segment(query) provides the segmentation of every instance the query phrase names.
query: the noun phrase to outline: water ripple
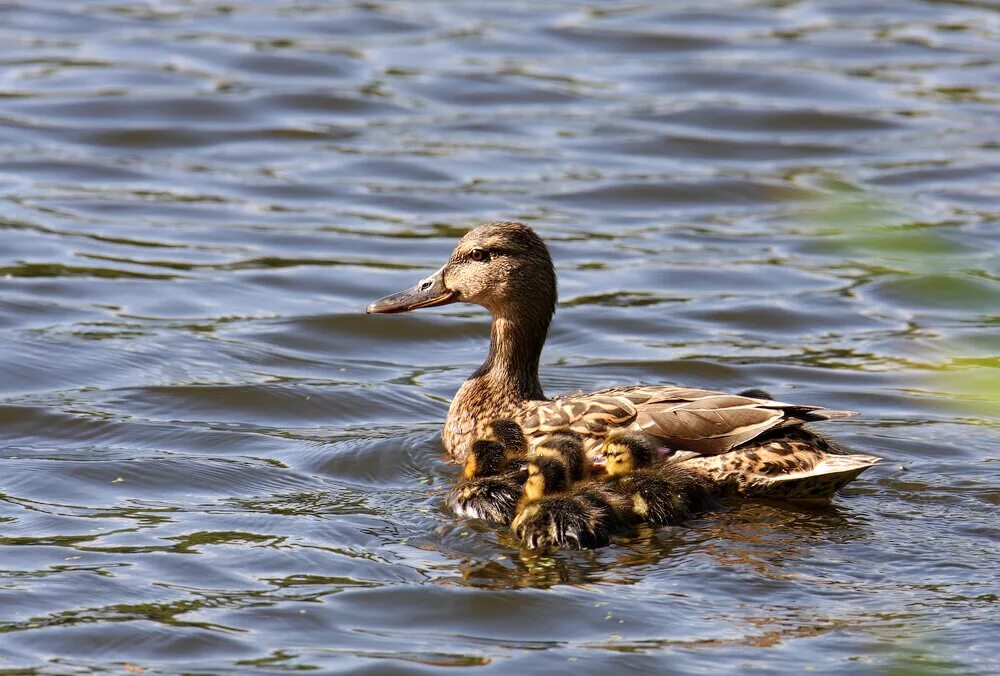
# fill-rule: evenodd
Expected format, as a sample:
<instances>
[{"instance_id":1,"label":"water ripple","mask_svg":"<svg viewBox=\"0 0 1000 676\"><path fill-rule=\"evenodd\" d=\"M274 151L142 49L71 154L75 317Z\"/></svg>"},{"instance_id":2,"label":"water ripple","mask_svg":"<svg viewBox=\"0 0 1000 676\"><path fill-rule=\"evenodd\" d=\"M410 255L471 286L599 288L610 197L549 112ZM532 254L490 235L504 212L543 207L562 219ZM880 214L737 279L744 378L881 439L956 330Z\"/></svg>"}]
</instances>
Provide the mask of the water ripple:
<instances>
[{"instance_id":1,"label":"water ripple","mask_svg":"<svg viewBox=\"0 0 1000 676\"><path fill-rule=\"evenodd\" d=\"M1000 239L996 226L997 25L995 8L979 3L936 2L626 5L563 0L543 5L468 3L75 3L15 0L0 7L0 382L0 669L47 671L427 671L457 666L533 671L570 665L655 672L844 670L996 673L995 558L1000 392L997 388ZM509 533L452 517L440 497L457 470L443 462L438 433L451 395L483 358L488 331L483 310L457 306L387 319L362 314L369 300L412 284L439 266L457 237L481 220L526 219L549 241L559 270L561 301L543 358L542 380L550 393L633 382L675 382L718 388L766 387L780 398L864 411L864 416L823 426L837 440L888 459L823 508L756 502L735 504L677 529L644 530L603 550L546 556L521 551Z\"/></svg>"}]
</instances>

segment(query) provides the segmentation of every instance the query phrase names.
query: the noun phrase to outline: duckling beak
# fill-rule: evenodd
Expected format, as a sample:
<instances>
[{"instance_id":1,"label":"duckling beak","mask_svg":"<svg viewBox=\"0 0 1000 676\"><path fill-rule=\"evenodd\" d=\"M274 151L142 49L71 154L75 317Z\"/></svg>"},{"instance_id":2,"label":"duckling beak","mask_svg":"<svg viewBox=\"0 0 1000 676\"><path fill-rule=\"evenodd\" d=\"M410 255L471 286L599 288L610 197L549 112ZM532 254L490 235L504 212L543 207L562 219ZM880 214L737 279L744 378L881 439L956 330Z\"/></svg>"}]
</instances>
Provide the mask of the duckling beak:
<instances>
[{"instance_id":1,"label":"duckling beak","mask_svg":"<svg viewBox=\"0 0 1000 676\"><path fill-rule=\"evenodd\" d=\"M445 286L444 279L444 266L430 276L417 283L414 287L382 298L370 304L365 311L369 314L389 314L406 312L422 308L438 306L456 302L457 294Z\"/></svg>"}]
</instances>

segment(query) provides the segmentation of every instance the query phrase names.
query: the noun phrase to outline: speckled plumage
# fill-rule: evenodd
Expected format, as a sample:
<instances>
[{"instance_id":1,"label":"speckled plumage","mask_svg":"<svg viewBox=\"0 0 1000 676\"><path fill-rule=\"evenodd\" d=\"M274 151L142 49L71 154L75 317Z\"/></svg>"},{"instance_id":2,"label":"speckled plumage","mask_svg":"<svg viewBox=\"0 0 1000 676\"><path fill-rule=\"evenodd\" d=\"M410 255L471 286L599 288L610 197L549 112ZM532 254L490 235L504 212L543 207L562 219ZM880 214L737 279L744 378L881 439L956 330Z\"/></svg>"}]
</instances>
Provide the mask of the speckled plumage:
<instances>
[{"instance_id":1,"label":"speckled plumage","mask_svg":"<svg viewBox=\"0 0 1000 676\"><path fill-rule=\"evenodd\" d=\"M861 454L848 454L823 436L802 428L790 428L767 435L760 439L722 455L697 457L685 460L682 465L706 478L720 494L769 497L806 500L819 500L828 498L862 472L880 461L878 457Z\"/></svg>"}]
</instances>

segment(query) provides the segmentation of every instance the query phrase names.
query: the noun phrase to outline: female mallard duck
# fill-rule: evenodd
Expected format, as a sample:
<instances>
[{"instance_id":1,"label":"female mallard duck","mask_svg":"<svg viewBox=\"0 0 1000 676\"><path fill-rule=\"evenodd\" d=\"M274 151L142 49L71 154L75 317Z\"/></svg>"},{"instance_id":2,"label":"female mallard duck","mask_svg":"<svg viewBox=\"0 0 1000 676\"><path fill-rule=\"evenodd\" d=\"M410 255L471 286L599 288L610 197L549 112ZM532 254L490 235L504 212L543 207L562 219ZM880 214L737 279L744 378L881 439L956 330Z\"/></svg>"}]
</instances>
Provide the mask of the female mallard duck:
<instances>
[{"instance_id":1,"label":"female mallard duck","mask_svg":"<svg viewBox=\"0 0 1000 676\"><path fill-rule=\"evenodd\" d=\"M606 469L614 491L622 495L631 509L636 519L655 525L675 525L690 517L693 512L706 508L714 502L706 480L679 463L662 463L654 468L654 464L659 458L657 445L645 434L628 430L616 430L609 433L603 447L606 459Z\"/></svg>"},{"instance_id":2,"label":"female mallard duck","mask_svg":"<svg viewBox=\"0 0 1000 676\"><path fill-rule=\"evenodd\" d=\"M573 487L566 466L560 458L541 455L529 461L527 479L524 485L523 496L517 507L517 513L511 524L512 531L519 537L528 549L568 548L575 549L599 547L609 544L612 535L623 530L625 526L610 501L600 492L582 487Z\"/></svg>"},{"instance_id":3,"label":"female mallard duck","mask_svg":"<svg viewBox=\"0 0 1000 676\"><path fill-rule=\"evenodd\" d=\"M481 439L473 443L464 463L463 478L447 493L446 502L453 512L460 516L483 519L492 523L506 525L513 519L522 493L522 486L527 478L527 473L505 447L497 441Z\"/></svg>"},{"instance_id":4,"label":"female mallard duck","mask_svg":"<svg viewBox=\"0 0 1000 676\"><path fill-rule=\"evenodd\" d=\"M580 434L591 462L601 463L601 444L607 432L616 428L634 429L655 437L668 455L737 493L824 498L880 460L870 455L850 455L802 427L803 423L851 416L855 413L698 389L660 385L616 387L588 394L569 394L550 400L544 396L538 377L540 355L556 303L556 277L547 246L530 228L517 222L494 222L473 229L460 240L446 264L412 288L378 300L368 307L368 313L395 313L459 302L479 304L492 313L491 341L487 359L462 386L452 402L443 433L444 447L459 462L467 456L473 440L481 436L490 420L507 417L519 423L530 441L565 428Z\"/></svg>"}]
</instances>

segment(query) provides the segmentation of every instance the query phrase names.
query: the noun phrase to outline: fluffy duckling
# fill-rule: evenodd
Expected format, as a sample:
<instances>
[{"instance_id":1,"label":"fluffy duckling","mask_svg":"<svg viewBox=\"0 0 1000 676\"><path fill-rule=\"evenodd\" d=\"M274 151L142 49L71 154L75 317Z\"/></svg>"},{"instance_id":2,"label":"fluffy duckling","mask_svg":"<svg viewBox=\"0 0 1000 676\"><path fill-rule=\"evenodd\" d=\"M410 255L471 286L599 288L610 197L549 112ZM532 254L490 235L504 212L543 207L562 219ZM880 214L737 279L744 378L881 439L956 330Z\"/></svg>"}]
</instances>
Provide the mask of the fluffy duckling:
<instances>
[{"instance_id":1,"label":"fluffy duckling","mask_svg":"<svg viewBox=\"0 0 1000 676\"><path fill-rule=\"evenodd\" d=\"M604 444L604 450L607 461L606 470L612 481L613 490L625 499L635 517L654 525L678 524L690 516L692 512L704 508L713 503L707 483L696 474L676 464L654 464L658 457L658 447L652 439L641 432L616 431L609 434Z\"/></svg>"},{"instance_id":2,"label":"fluffy duckling","mask_svg":"<svg viewBox=\"0 0 1000 676\"><path fill-rule=\"evenodd\" d=\"M480 518L492 523L506 525L510 523L516 512L527 472L518 464L511 468L511 458L508 450L497 441L481 439L474 442L463 467L463 478L451 489L446 497L446 502L456 515L472 518Z\"/></svg>"},{"instance_id":3,"label":"fluffy duckling","mask_svg":"<svg viewBox=\"0 0 1000 676\"><path fill-rule=\"evenodd\" d=\"M569 548L578 549L603 546L610 542L611 531L609 524L611 517L610 511L569 492L570 482L565 464L558 458L542 456L528 462L528 477L524 485L524 492L515 517L511 525L513 531L529 549Z\"/></svg>"},{"instance_id":4,"label":"fluffy duckling","mask_svg":"<svg viewBox=\"0 0 1000 676\"><path fill-rule=\"evenodd\" d=\"M521 427L511 419L501 418L492 421L488 424L482 438L500 443L507 453L509 459L522 461L527 460L528 452L528 443Z\"/></svg>"},{"instance_id":5,"label":"fluffy duckling","mask_svg":"<svg viewBox=\"0 0 1000 676\"><path fill-rule=\"evenodd\" d=\"M563 430L547 435L534 447L533 457L549 457L559 459L565 464L571 482L580 482L588 476L589 465L581 437L577 434L568 430Z\"/></svg>"},{"instance_id":6,"label":"fluffy duckling","mask_svg":"<svg viewBox=\"0 0 1000 676\"><path fill-rule=\"evenodd\" d=\"M548 435L535 447L532 457L548 457L560 460L567 469L571 491L578 497L603 509L610 509L614 519L611 524L614 530L622 530L636 521L631 512L631 506L618 494L608 489L607 482L590 479L590 465L580 435L570 430L559 430Z\"/></svg>"},{"instance_id":7,"label":"fluffy duckling","mask_svg":"<svg viewBox=\"0 0 1000 676\"><path fill-rule=\"evenodd\" d=\"M600 484L589 482L573 485L567 467L561 458L543 456L534 458L528 462L528 476L512 527L515 534L520 537L528 549L559 548L577 549L599 547L609 544L611 536L626 529L632 521L621 518L627 507L621 497Z\"/></svg>"}]
</instances>

